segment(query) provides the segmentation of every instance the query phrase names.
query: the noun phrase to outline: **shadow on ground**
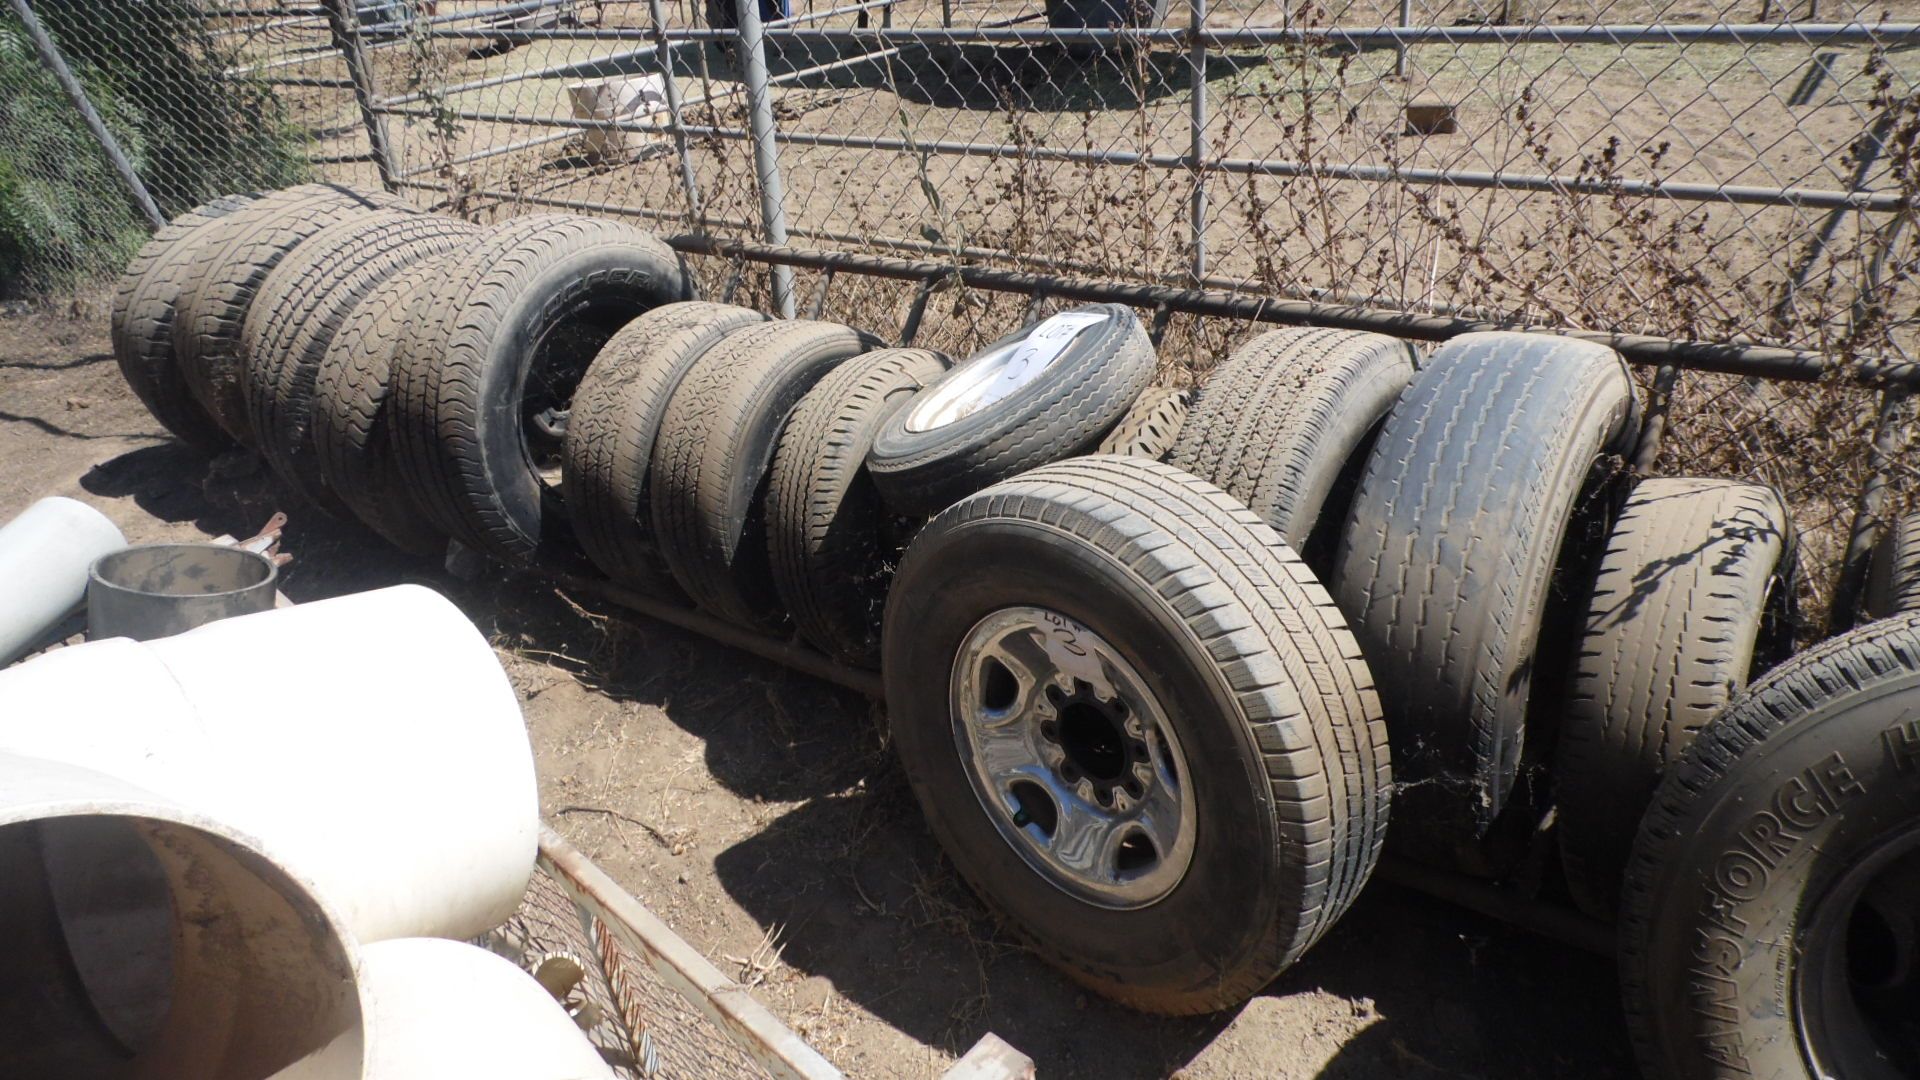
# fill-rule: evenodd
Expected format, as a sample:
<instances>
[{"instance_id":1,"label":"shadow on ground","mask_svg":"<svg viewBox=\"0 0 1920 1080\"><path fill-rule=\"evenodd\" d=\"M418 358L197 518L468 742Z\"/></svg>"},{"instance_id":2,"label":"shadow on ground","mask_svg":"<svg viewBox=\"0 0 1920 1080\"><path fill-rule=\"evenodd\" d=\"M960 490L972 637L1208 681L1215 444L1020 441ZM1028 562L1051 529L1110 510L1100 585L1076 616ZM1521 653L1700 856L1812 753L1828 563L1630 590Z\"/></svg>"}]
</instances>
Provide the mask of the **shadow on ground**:
<instances>
[{"instance_id":1,"label":"shadow on ground","mask_svg":"<svg viewBox=\"0 0 1920 1080\"><path fill-rule=\"evenodd\" d=\"M1238 1015L1188 1019L1146 1018L1086 993L1021 947L958 882L925 828L898 772L888 767L856 795L811 801L715 857L716 873L728 893L764 927L783 927L785 963L830 980L841 994L923 1042L959 1052L990 1030L1037 1059L1042 1076L1169 1077L1209 1046L1229 1023L1243 1028L1231 1075L1263 1075L1258 1058L1244 1059L1246 1046L1298 1049L1302 1033L1284 999L1318 993L1367 1003L1362 1029L1336 1045L1319 1075L1326 1080L1505 1078L1633 1077L1610 964L1390 886L1376 885L1315 949Z\"/></svg>"},{"instance_id":2,"label":"shadow on ground","mask_svg":"<svg viewBox=\"0 0 1920 1080\"><path fill-rule=\"evenodd\" d=\"M926 829L886 743L882 719L862 697L660 623L623 619L605 605L524 573L455 581L434 560L402 557L368 532L277 496L269 476L232 459L209 460L175 442L125 452L87 472L81 486L102 497L130 497L147 513L209 534L249 535L277 508L289 512L283 590L301 602L409 581L427 584L452 598L496 645L559 668L612 700L652 705L704 744L705 768L719 785L746 800L800 804L714 856L719 886L759 925L784 941L782 961L804 975L824 977L845 998L922 1043L959 1053L991 1030L1034 1057L1047 1077L1156 1078L1174 1075L1218 1042L1232 1044L1224 1063L1208 1053L1208 1074L1271 1076L1267 1053L1322 1061L1321 1080L1633 1077L1609 962L1525 935L1413 893L1379 885L1298 965L1237 1014L1181 1019L1144 1017L1083 992L1001 929L958 880ZM1354 1022L1321 1029L1330 996Z\"/></svg>"}]
</instances>

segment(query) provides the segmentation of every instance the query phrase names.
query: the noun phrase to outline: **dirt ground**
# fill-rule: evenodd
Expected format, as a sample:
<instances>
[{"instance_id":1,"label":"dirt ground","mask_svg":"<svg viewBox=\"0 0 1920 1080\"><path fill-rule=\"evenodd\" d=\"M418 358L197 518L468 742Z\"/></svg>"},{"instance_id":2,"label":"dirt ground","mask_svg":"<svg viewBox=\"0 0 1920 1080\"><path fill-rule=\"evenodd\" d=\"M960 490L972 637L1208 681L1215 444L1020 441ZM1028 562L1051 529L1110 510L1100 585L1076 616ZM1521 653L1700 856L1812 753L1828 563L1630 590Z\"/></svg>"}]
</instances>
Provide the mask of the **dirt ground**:
<instances>
[{"instance_id":1,"label":"dirt ground","mask_svg":"<svg viewBox=\"0 0 1920 1080\"><path fill-rule=\"evenodd\" d=\"M1035 1057L1043 1077L1506 1078L1633 1077L1609 961L1529 936L1417 894L1376 883L1339 927L1302 962L1237 1013L1181 1021L1141 1017L1083 993L997 928L958 882L925 829L886 744L882 716L860 697L656 623L632 621L529 577L456 582L432 562L398 556L367 534L290 503L284 592L298 602L411 580L444 591L490 636L521 697L538 764L543 815L682 935L757 995L851 1076L934 1076L988 1030ZM243 459L206 460L164 436L122 385L108 349L104 303L51 313L15 310L0 316L0 520L47 494L70 495L103 509L135 541L252 534L278 505L261 471Z\"/></svg>"}]
</instances>

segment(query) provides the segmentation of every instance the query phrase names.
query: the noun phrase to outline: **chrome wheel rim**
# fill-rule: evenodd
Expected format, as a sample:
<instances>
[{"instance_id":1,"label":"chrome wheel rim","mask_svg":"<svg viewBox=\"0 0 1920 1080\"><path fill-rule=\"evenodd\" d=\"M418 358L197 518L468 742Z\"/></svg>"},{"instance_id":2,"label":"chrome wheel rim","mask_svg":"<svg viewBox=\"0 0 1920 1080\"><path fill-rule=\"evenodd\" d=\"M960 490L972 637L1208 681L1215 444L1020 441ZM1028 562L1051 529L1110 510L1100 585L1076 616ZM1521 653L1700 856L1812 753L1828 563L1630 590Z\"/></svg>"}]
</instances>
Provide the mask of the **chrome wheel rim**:
<instances>
[{"instance_id":1,"label":"chrome wheel rim","mask_svg":"<svg viewBox=\"0 0 1920 1080\"><path fill-rule=\"evenodd\" d=\"M1192 861L1196 821L1189 771L1179 741L1162 708L1133 667L1108 642L1082 624L1043 607L1009 607L990 614L970 629L957 653L950 678L950 706L955 742L976 797L1004 840L1045 880L1073 897L1106 909L1132 909L1158 902L1180 882Z\"/></svg>"}]
</instances>

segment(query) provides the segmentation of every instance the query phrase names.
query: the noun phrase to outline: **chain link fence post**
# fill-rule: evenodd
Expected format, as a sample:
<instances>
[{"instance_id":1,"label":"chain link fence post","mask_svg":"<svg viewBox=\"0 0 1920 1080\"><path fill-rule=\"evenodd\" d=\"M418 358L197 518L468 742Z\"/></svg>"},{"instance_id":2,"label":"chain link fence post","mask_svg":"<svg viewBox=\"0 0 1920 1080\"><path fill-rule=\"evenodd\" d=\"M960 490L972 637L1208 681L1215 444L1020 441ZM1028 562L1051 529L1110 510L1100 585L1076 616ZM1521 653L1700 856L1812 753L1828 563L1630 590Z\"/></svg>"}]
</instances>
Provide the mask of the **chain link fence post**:
<instances>
[{"instance_id":1,"label":"chain link fence post","mask_svg":"<svg viewBox=\"0 0 1920 1080\"><path fill-rule=\"evenodd\" d=\"M153 230L161 229L167 222L125 153L92 104L80 83L26 0L10 0L13 11L20 20L35 51L69 99Z\"/></svg>"},{"instance_id":2,"label":"chain link fence post","mask_svg":"<svg viewBox=\"0 0 1920 1080\"><path fill-rule=\"evenodd\" d=\"M683 101L674 72L674 51L678 43L668 38L662 0L648 0L648 7L654 33L672 137L675 143L690 219L698 223L703 217L701 196L689 149L689 140L682 121Z\"/></svg>"},{"instance_id":3,"label":"chain link fence post","mask_svg":"<svg viewBox=\"0 0 1920 1080\"><path fill-rule=\"evenodd\" d=\"M766 35L757 0L736 0L740 60L748 101L755 170L760 199L763 234L769 243L784 247L788 242L783 183L779 161L765 47ZM777 264L771 268L773 302L781 317L792 320L796 312L792 267Z\"/></svg>"},{"instance_id":4,"label":"chain link fence post","mask_svg":"<svg viewBox=\"0 0 1920 1080\"><path fill-rule=\"evenodd\" d=\"M1207 0L1190 0L1191 39L1189 61L1192 86L1190 98L1190 157L1193 189L1191 194L1190 225L1192 252L1191 273L1196 282L1205 276L1207 268L1206 243L1207 196L1205 175L1207 148L1207 55L1204 34L1208 17Z\"/></svg>"},{"instance_id":5,"label":"chain link fence post","mask_svg":"<svg viewBox=\"0 0 1920 1080\"><path fill-rule=\"evenodd\" d=\"M334 49L338 51L346 65L354 96L367 133L374 163L383 187L390 192L397 191L402 170L388 139L383 116L377 111L379 103L375 82L367 62L355 0L322 0Z\"/></svg>"}]
</instances>

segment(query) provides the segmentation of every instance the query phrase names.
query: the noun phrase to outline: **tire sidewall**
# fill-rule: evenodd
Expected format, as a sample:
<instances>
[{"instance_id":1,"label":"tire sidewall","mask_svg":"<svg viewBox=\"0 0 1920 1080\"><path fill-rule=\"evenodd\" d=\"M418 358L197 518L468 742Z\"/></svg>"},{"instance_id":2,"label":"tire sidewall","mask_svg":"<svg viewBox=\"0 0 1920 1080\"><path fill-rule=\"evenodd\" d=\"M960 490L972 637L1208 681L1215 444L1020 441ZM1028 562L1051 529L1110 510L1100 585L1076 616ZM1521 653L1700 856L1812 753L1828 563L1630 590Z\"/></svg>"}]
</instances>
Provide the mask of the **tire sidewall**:
<instances>
[{"instance_id":1,"label":"tire sidewall","mask_svg":"<svg viewBox=\"0 0 1920 1080\"><path fill-rule=\"evenodd\" d=\"M1654 1036L1642 1044L1650 1050L1649 1074L1703 1080L1739 1075L1811 1079L1797 1032L1795 990L1803 946L1800 933L1822 891L1879 839L1920 818L1920 675L1910 675L1814 709L1735 761L1704 798L1660 836L1653 876L1644 885L1652 902L1628 917L1627 973L1630 996L1639 994ZM1635 862L1648 859L1649 832L1643 827Z\"/></svg>"},{"instance_id":2,"label":"tire sidewall","mask_svg":"<svg viewBox=\"0 0 1920 1080\"><path fill-rule=\"evenodd\" d=\"M485 347L474 414L483 471L494 500L519 533L545 547L551 542L573 547L562 504L561 486L542 483L525 439L523 405L538 343L551 328L586 305L600 301L618 304L625 298L653 295L652 302L635 308L633 318L653 306L675 299L658 276L634 265L648 254L619 246L601 246L546 266L505 311Z\"/></svg>"},{"instance_id":3,"label":"tire sidewall","mask_svg":"<svg viewBox=\"0 0 1920 1080\"><path fill-rule=\"evenodd\" d=\"M1102 325L1082 329L1039 377L1000 400L954 422L919 433L906 427L912 408L897 409L879 429L873 441L872 454L881 467L877 471L908 472L966 452L1005 435L1047 411L1041 407L1058 396L1063 389L1081 377L1086 365L1103 362L1116 345L1115 339L1132 335L1138 322L1130 309L1105 303L1081 310L1098 309L1109 317ZM962 376L971 365L961 361L917 393L935 395L947 381ZM976 358L1025 339L1039 323L999 339L981 350ZM1096 443L1104 432L1092 436Z\"/></svg>"},{"instance_id":4,"label":"tire sidewall","mask_svg":"<svg viewBox=\"0 0 1920 1080\"><path fill-rule=\"evenodd\" d=\"M885 672L893 733L906 773L936 835L977 892L1065 964L1086 974L1095 984L1199 991L1223 978L1223 964L1257 951L1262 937L1272 937L1289 905L1308 906L1285 886L1292 859L1275 861L1280 831L1270 792L1257 766L1261 758L1225 678L1185 625L1152 591L1112 558L1063 533L1029 522L988 519L953 525L937 522L915 542L891 594L885 618ZM1038 875L1001 835L976 796L956 744L950 718L948 675L960 643L978 620L997 609L1032 604L1058 611L1097 632L1125 656L1163 706L1184 751L1197 828L1192 863L1174 891L1147 907L1128 911L1105 910L1072 898Z\"/></svg>"}]
</instances>

